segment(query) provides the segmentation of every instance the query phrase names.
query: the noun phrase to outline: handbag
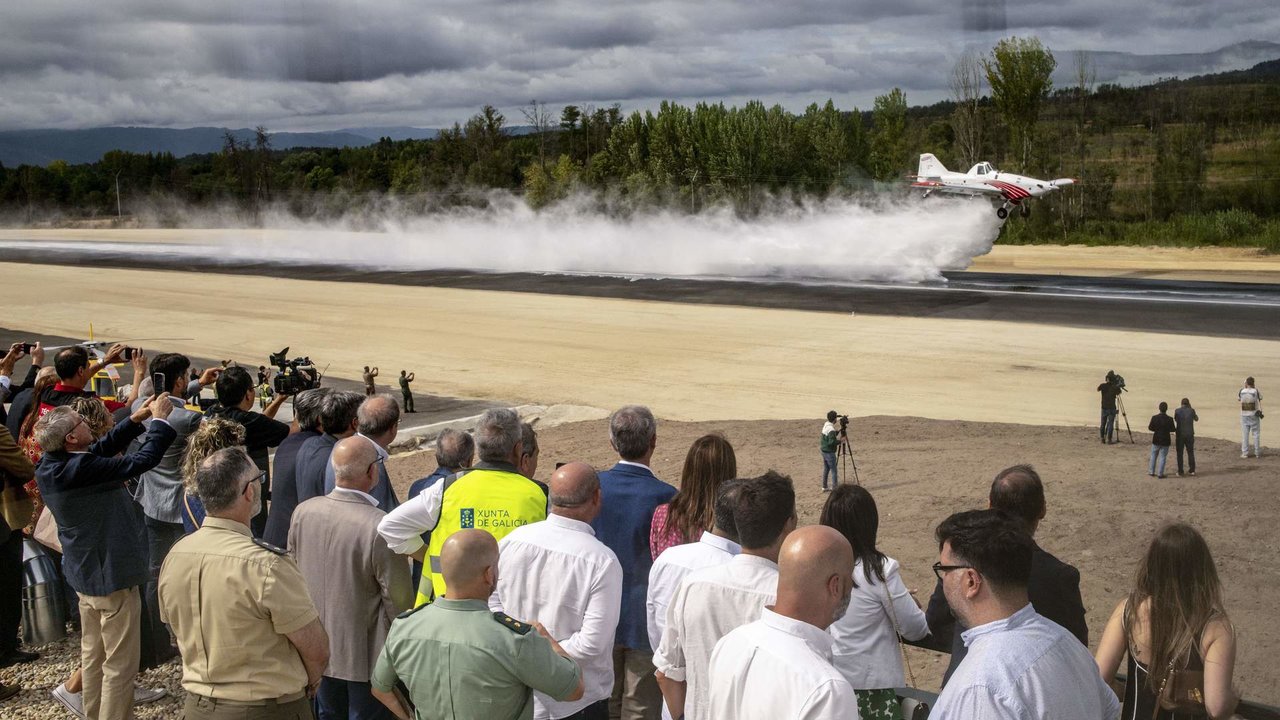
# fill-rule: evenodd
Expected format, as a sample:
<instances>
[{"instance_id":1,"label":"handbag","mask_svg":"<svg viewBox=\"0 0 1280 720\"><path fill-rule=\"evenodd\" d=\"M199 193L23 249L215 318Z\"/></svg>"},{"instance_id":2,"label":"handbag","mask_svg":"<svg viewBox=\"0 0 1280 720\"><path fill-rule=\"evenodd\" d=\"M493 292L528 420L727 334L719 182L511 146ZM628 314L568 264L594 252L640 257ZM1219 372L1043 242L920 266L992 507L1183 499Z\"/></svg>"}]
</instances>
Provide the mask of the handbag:
<instances>
[{"instance_id":1,"label":"handbag","mask_svg":"<svg viewBox=\"0 0 1280 720\"><path fill-rule=\"evenodd\" d=\"M1171 660L1166 675L1157 694L1158 703L1153 713L1153 718L1157 716L1161 708L1179 715L1207 716L1207 710L1204 703L1204 675L1202 670L1174 669L1175 661Z\"/></svg>"},{"instance_id":2,"label":"handbag","mask_svg":"<svg viewBox=\"0 0 1280 720\"><path fill-rule=\"evenodd\" d=\"M58 533L58 527L52 512L46 507L41 512L36 522L32 538L45 547L62 554L62 548Z\"/></svg>"},{"instance_id":3,"label":"handbag","mask_svg":"<svg viewBox=\"0 0 1280 720\"><path fill-rule=\"evenodd\" d=\"M902 638L892 598L886 582L882 584L886 597L889 614L897 642L907 675L910 687L914 688L916 684L913 671ZM930 709L928 704L914 698L900 696L899 699L902 716L904 720L927 720Z\"/></svg>"}]
</instances>

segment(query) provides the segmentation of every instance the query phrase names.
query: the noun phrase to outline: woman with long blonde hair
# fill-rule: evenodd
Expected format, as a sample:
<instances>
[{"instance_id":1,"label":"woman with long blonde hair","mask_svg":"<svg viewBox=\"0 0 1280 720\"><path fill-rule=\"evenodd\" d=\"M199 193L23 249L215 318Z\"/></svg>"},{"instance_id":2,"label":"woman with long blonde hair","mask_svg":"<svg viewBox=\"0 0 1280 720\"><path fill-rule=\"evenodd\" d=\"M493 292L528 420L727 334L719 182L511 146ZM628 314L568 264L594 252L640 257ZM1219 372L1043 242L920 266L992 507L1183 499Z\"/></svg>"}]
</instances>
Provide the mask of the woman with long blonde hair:
<instances>
[{"instance_id":1,"label":"woman with long blonde hair","mask_svg":"<svg viewBox=\"0 0 1280 720\"><path fill-rule=\"evenodd\" d=\"M1113 681L1122 659L1127 655L1127 680L1121 718L1167 720L1205 716L1201 714L1177 713L1160 706L1160 697L1170 695L1180 671L1203 671L1202 701L1209 718L1230 718L1239 700L1232 683L1236 648L1236 635L1224 609L1220 580L1207 543L1193 527L1184 523L1170 523L1158 530L1138 568L1133 591L1114 610L1097 649L1096 660L1103 680Z\"/></svg>"},{"instance_id":2,"label":"woman with long blonde hair","mask_svg":"<svg viewBox=\"0 0 1280 720\"><path fill-rule=\"evenodd\" d=\"M711 530L714 522L714 505L718 489L722 483L734 478L737 473L736 457L732 446L723 435L709 434L696 439L687 453L681 477L680 489L670 502L657 507L652 518L650 534L651 555L655 559L666 549L672 546L699 541L702 532Z\"/></svg>"},{"instance_id":3,"label":"woman with long blonde hair","mask_svg":"<svg viewBox=\"0 0 1280 720\"><path fill-rule=\"evenodd\" d=\"M191 534L201 526L205 517L204 508L195 491L194 476L201 463L212 454L227 447L243 446L245 441L245 429L241 424L221 418L214 417L205 420L189 437L182 465L184 492L182 513L184 529L187 534Z\"/></svg>"}]
</instances>

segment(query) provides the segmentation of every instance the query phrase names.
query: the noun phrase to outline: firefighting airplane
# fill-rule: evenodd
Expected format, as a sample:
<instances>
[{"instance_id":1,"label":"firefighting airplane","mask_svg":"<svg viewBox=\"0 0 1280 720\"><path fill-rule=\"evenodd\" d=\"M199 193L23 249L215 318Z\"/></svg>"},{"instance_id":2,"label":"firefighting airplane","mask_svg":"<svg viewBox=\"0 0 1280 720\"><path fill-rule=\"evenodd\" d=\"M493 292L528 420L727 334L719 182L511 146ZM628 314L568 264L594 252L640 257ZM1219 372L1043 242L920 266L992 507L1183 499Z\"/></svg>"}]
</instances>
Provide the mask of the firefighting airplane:
<instances>
[{"instance_id":1,"label":"firefighting airplane","mask_svg":"<svg viewBox=\"0 0 1280 720\"><path fill-rule=\"evenodd\" d=\"M920 155L917 175L910 176L914 181L911 187L922 188L926 197L935 192L973 196L1002 197L1004 203L995 211L1000 219L1006 219L1010 209L1015 206L1020 207L1023 217L1030 216L1030 207L1022 204L1024 200L1041 197L1060 188L1074 184L1075 179L1063 178L1049 181L997 171L989 162L981 162L975 165L966 173L948 171L933 154L925 153Z\"/></svg>"}]
</instances>

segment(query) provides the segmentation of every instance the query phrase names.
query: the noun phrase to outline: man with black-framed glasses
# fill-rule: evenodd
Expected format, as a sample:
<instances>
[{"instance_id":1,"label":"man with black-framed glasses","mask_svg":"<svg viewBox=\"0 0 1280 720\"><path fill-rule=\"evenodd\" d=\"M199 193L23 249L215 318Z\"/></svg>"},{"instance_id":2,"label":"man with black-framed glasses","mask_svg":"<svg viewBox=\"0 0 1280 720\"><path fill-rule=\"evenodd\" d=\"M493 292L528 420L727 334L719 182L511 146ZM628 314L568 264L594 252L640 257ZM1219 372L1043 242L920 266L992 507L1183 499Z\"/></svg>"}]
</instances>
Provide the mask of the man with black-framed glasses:
<instances>
[{"instance_id":1,"label":"man with black-framed glasses","mask_svg":"<svg viewBox=\"0 0 1280 720\"><path fill-rule=\"evenodd\" d=\"M1117 696L1101 678L1089 650L1061 626L1039 615L1029 602L1027 588L1031 573L1034 544L1023 521L996 509L956 513L938 525L939 561L933 566L952 612L967 628L962 637L969 652L939 696L930 716L933 720L1021 720L1027 718L1075 718L1095 720L1115 720L1121 711Z\"/></svg>"},{"instance_id":2,"label":"man with black-framed glasses","mask_svg":"<svg viewBox=\"0 0 1280 720\"><path fill-rule=\"evenodd\" d=\"M34 435L45 453L36 470L36 480L47 507L58 524L66 581L78 594L82 628L83 705L86 716L104 720L129 718L134 700L134 681L140 661L142 609L139 587L146 584L149 573L143 513L125 486L126 480L157 467L176 434L166 419L174 409L168 393L161 393L139 408L97 441L82 417L69 406L54 407L37 421ZM121 455L135 438L143 437L135 451ZM142 421L153 419L144 432Z\"/></svg>"},{"instance_id":3,"label":"man with black-framed glasses","mask_svg":"<svg viewBox=\"0 0 1280 720\"><path fill-rule=\"evenodd\" d=\"M231 447L213 453L201 463L192 480L208 515L198 531L179 540L170 551L161 570L158 591L162 619L172 627L183 659L184 716L189 720L221 720L225 718L266 717L311 720L311 702L329 657L329 640L296 563L283 551L251 536L250 522L261 506L263 472L243 448Z\"/></svg>"}]
</instances>

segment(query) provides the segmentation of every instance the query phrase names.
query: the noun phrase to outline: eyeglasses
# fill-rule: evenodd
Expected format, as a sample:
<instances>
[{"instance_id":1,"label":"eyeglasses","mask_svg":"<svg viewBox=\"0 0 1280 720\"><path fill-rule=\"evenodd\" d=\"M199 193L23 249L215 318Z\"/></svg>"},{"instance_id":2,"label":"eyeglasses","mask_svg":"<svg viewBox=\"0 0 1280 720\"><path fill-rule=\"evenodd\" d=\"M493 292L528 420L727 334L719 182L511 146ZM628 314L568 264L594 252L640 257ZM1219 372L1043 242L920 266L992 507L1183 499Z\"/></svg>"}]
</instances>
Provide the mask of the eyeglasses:
<instances>
[{"instance_id":1,"label":"eyeglasses","mask_svg":"<svg viewBox=\"0 0 1280 720\"><path fill-rule=\"evenodd\" d=\"M239 491L241 495L254 481L262 482L267 475L267 471L262 471L257 474L245 482Z\"/></svg>"},{"instance_id":2,"label":"eyeglasses","mask_svg":"<svg viewBox=\"0 0 1280 720\"><path fill-rule=\"evenodd\" d=\"M973 566L965 565L945 565L940 562L936 562L932 565L932 569L939 581L943 580L944 574L950 571L960 569L974 569Z\"/></svg>"},{"instance_id":3,"label":"eyeglasses","mask_svg":"<svg viewBox=\"0 0 1280 720\"><path fill-rule=\"evenodd\" d=\"M365 472L367 472L373 469L375 465L383 464L385 459L380 455L375 461L371 462Z\"/></svg>"}]
</instances>

